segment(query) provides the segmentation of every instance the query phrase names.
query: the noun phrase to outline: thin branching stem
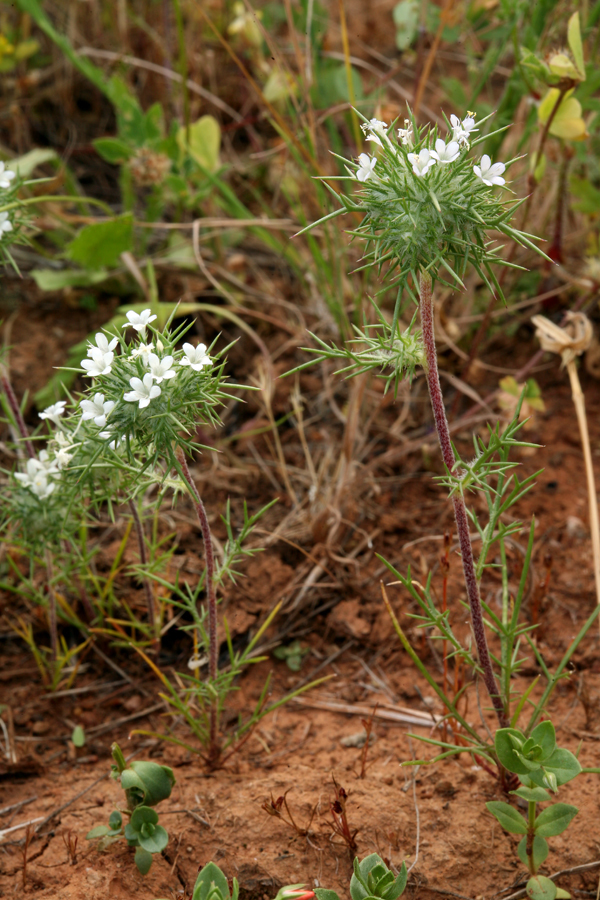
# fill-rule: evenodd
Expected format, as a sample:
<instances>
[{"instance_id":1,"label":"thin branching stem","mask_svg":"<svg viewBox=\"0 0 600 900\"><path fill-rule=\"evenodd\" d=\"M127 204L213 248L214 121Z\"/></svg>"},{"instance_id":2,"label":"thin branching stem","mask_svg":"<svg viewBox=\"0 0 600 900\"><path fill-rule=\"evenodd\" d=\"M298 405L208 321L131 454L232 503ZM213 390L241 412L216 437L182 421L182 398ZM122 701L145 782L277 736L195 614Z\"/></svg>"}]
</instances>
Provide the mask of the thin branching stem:
<instances>
[{"instance_id":1,"label":"thin branching stem","mask_svg":"<svg viewBox=\"0 0 600 900\"><path fill-rule=\"evenodd\" d=\"M501 727L508 727L508 722L492 665L486 637L479 587L476 574L467 513L463 496L460 491L454 491L452 498L474 637L485 684L495 709ZM422 270L420 277L420 311L426 359L425 369L436 429L444 463L449 472L453 471L456 461L451 441L439 376L435 343L432 283L430 274Z\"/></svg>"},{"instance_id":2,"label":"thin branching stem","mask_svg":"<svg viewBox=\"0 0 600 900\"><path fill-rule=\"evenodd\" d=\"M29 458L35 458L36 454L32 443L29 437L29 433L26 426L17 400L10 381L6 372L3 367L0 370L0 376L2 387L22 438Z\"/></svg>"},{"instance_id":3,"label":"thin branching stem","mask_svg":"<svg viewBox=\"0 0 600 900\"><path fill-rule=\"evenodd\" d=\"M195 504L205 549L206 567L205 583L207 599L209 626L208 630L209 642L209 677L212 685L215 685L218 672L217 613L217 608L215 584L215 567L214 552L210 528L206 511L200 495L192 478L184 453L180 450L178 457L182 472ZM220 755L220 751L218 739L218 699L216 691L210 705L209 744L208 756L209 762L216 762Z\"/></svg>"}]
</instances>

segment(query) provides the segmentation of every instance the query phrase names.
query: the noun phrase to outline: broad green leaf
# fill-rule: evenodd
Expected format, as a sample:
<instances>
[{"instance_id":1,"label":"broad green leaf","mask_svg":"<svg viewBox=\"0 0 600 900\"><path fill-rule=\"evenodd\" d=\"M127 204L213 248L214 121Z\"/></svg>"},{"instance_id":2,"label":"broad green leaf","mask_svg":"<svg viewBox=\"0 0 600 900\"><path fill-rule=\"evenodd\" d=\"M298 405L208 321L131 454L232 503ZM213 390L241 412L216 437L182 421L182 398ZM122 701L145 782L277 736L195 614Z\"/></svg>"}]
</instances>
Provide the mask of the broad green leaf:
<instances>
[{"instance_id":1,"label":"broad green leaf","mask_svg":"<svg viewBox=\"0 0 600 900\"><path fill-rule=\"evenodd\" d=\"M113 267L118 264L121 253L132 250L133 244L133 215L128 213L106 222L100 222L83 227L75 239L67 246L66 251L68 258L87 269L96 270L106 267Z\"/></svg>"},{"instance_id":2,"label":"broad green leaf","mask_svg":"<svg viewBox=\"0 0 600 900\"><path fill-rule=\"evenodd\" d=\"M20 176L25 179L29 178L37 166L51 161L60 162L59 158L57 154L54 150L46 148L35 148L27 153L14 159L7 161L8 167Z\"/></svg>"},{"instance_id":3,"label":"broad green leaf","mask_svg":"<svg viewBox=\"0 0 600 900\"><path fill-rule=\"evenodd\" d=\"M111 813L109 820L109 825L111 829L115 831L119 830L122 826L122 818L121 813L116 810Z\"/></svg>"},{"instance_id":4,"label":"broad green leaf","mask_svg":"<svg viewBox=\"0 0 600 900\"><path fill-rule=\"evenodd\" d=\"M130 145L119 138L107 137L96 139L92 141L93 146L101 157L108 162L114 164L122 163L128 160L132 154L132 149Z\"/></svg>"},{"instance_id":5,"label":"broad green leaf","mask_svg":"<svg viewBox=\"0 0 600 900\"><path fill-rule=\"evenodd\" d=\"M521 775L528 775L530 772L530 765L525 764L521 757L516 753L515 744L520 747L525 741L524 735L516 729L508 728L497 729L495 736L495 749L499 759L502 764L508 771Z\"/></svg>"},{"instance_id":6,"label":"broad green leaf","mask_svg":"<svg viewBox=\"0 0 600 900\"><path fill-rule=\"evenodd\" d=\"M572 197L576 198L571 204L576 211L591 215L598 215L600 212L600 190L591 183L589 179L580 177L576 175L572 175L570 179L570 192Z\"/></svg>"},{"instance_id":7,"label":"broad green leaf","mask_svg":"<svg viewBox=\"0 0 600 900\"><path fill-rule=\"evenodd\" d=\"M132 827L136 832L140 832L143 826L147 824L157 825L159 816L155 810L147 806L138 806L133 812L131 816L130 823ZM124 772L121 777L122 779L126 772Z\"/></svg>"},{"instance_id":8,"label":"broad green leaf","mask_svg":"<svg viewBox=\"0 0 600 900\"><path fill-rule=\"evenodd\" d=\"M542 837L550 837L560 834L567 829L571 821L578 812L578 808L568 804L558 803L544 810L535 820L535 833Z\"/></svg>"},{"instance_id":9,"label":"broad green leaf","mask_svg":"<svg viewBox=\"0 0 600 900\"><path fill-rule=\"evenodd\" d=\"M574 12L569 19L567 36L569 47L573 56L578 72L579 81L585 81L586 77L582 42L580 29L579 12Z\"/></svg>"},{"instance_id":10,"label":"broad green leaf","mask_svg":"<svg viewBox=\"0 0 600 900\"><path fill-rule=\"evenodd\" d=\"M517 834L527 834L528 829L527 823L523 817L507 803L500 801L491 801L486 803L486 807L495 817L506 831Z\"/></svg>"},{"instance_id":11,"label":"broad green leaf","mask_svg":"<svg viewBox=\"0 0 600 900\"><path fill-rule=\"evenodd\" d=\"M142 875L146 875L150 870L152 863L152 854L141 847L137 847L135 854L135 862L138 869Z\"/></svg>"},{"instance_id":12,"label":"broad green leaf","mask_svg":"<svg viewBox=\"0 0 600 900\"><path fill-rule=\"evenodd\" d=\"M139 843L141 847L150 853L159 853L168 846L168 834L165 828L160 825L156 825L153 829L152 833L144 834L142 831L138 836Z\"/></svg>"},{"instance_id":13,"label":"broad green leaf","mask_svg":"<svg viewBox=\"0 0 600 900\"><path fill-rule=\"evenodd\" d=\"M172 768L147 761L133 761L129 768L133 770L143 785L145 807L150 807L169 797L175 782ZM125 787L123 779L129 769L121 774L121 784Z\"/></svg>"},{"instance_id":14,"label":"broad green leaf","mask_svg":"<svg viewBox=\"0 0 600 900\"><path fill-rule=\"evenodd\" d=\"M60 271L49 269L34 269L30 273L39 288L44 291L56 291L61 290L66 287L88 287L103 282L109 277L109 273L103 269L95 271L75 270L64 269Z\"/></svg>"},{"instance_id":15,"label":"broad green leaf","mask_svg":"<svg viewBox=\"0 0 600 900\"><path fill-rule=\"evenodd\" d=\"M583 140L587 135L586 126L582 116L582 107L578 100L571 96L572 91L568 91L560 103L559 107L551 122L549 132L553 136L569 140ZM551 88L541 102L538 108L538 119L542 124L546 124L561 94L557 88Z\"/></svg>"},{"instance_id":16,"label":"broad green leaf","mask_svg":"<svg viewBox=\"0 0 600 900\"><path fill-rule=\"evenodd\" d=\"M540 723L534 728L531 734L531 739L541 747L542 753L541 759L546 760L550 757L556 748L556 739L554 726L551 721L547 720Z\"/></svg>"},{"instance_id":17,"label":"broad green leaf","mask_svg":"<svg viewBox=\"0 0 600 900\"><path fill-rule=\"evenodd\" d=\"M85 746L85 733L83 727L79 725L76 725L72 732L71 739L75 747L79 748Z\"/></svg>"},{"instance_id":18,"label":"broad green leaf","mask_svg":"<svg viewBox=\"0 0 600 900\"><path fill-rule=\"evenodd\" d=\"M229 896L229 887L227 879L219 867L212 861L205 865L198 875L193 891L192 900L207 900L208 896L214 891L224 900L228 900Z\"/></svg>"},{"instance_id":19,"label":"broad green leaf","mask_svg":"<svg viewBox=\"0 0 600 900\"><path fill-rule=\"evenodd\" d=\"M102 837L108 835L112 829L104 825L100 825L102 826L97 826L89 831L86 835L86 840L90 840Z\"/></svg>"},{"instance_id":20,"label":"broad green leaf","mask_svg":"<svg viewBox=\"0 0 600 900\"><path fill-rule=\"evenodd\" d=\"M318 900L340 900L339 895L335 891L326 889L319 888L315 888L314 892Z\"/></svg>"},{"instance_id":21,"label":"broad green leaf","mask_svg":"<svg viewBox=\"0 0 600 900\"><path fill-rule=\"evenodd\" d=\"M221 138L221 133L218 121L212 115L205 115L189 126L189 148L187 144L186 128L182 127L177 131L177 142L183 153L187 153L201 166L209 172L215 172L220 166L219 154Z\"/></svg>"},{"instance_id":22,"label":"broad green leaf","mask_svg":"<svg viewBox=\"0 0 600 900\"><path fill-rule=\"evenodd\" d=\"M543 802L550 801L552 798L548 791L541 787L535 787L533 788L522 786L517 789L509 793L520 797L528 802Z\"/></svg>"},{"instance_id":23,"label":"broad green leaf","mask_svg":"<svg viewBox=\"0 0 600 900\"><path fill-rule=\"evenodd\" d=\"M537 875L530 879L527 884L526 891L531 900L555 900L557 892L555 884L547 877Z\"/></svg>"},{"instance_id":24,"label":"broad green leaf","mask_svg":"<svg viewBox=\"0 0 600 900\"><path fill-rule=\"evenodd\" d=\"M548 845L544 838L538 835L534 835L532 846L533 867L536 872L546 859L549 851ZM519 843L517 851L519 858L526 868L529 868L529 862L526 851L527 841L526 835Z\"/></svg>"},{"instance_id":25,"label":"broad green leaf","mask_svg":"<svg viewBox=\"0 0 600 900\"><path fill-rule=\"evenodd\" d=\"M563 889L559 888L557 888L556 895L556 900L570 900L571 896L571 894Z\"/></svg>"},{"instance_id":26,"label":"broad green leaf","mask_svg":"<svg viewBox=\"0 0 600 900\"><path fill-rule=\"evenodd\" d=\"M543 768L534 773L530 773L530 776L535 783L543 787L549 786L544 780L544 773L554 775L558 786L565 784L577 776L582 771L581 766L574 754L564 748L557 748L554 752L548 759L543 761Z\"/></svg>"}]
</instances>

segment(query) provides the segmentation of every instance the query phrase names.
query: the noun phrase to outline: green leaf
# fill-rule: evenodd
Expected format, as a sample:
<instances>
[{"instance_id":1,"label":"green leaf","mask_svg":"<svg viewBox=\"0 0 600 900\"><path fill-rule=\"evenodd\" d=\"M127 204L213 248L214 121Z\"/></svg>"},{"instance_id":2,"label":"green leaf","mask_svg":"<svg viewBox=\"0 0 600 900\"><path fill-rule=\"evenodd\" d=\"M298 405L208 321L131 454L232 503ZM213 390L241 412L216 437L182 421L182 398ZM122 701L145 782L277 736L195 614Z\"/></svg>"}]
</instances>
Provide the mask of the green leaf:
<instances>
[{"instance_id":1,"label":"green leaf","mask_svg":"<svg viewBox=\"0 0 600 900\"><path fill-rule=\"evenodd\" d=\"M140 832L143 826L148 824L157 825L159 817L156 811L147 806L138 806L133 812L131 816L130 823L133 830L137 832Z\"/></svg>"},{"instance_id":2,"label":"green leaf","mask_svg":"<svg viewBox=\"0 0 600 900\"><path fill-rule=\"evenodd\" d=\"M532 859L535 873L546 859L549 851L548 845L544 838L538 835L534 835L532 847ZM520 842L518 846L517 853L522 863L529 869L529 862L526 851L527 837L525 836Z\"/></svg>"},{"instance_id":3,"label":"green leaf","mask_svg":"<svg viewBox=\"0 0 600 900\"><path fill-rule=\"evenodd\" d=\"M571 194L576 200L571 203L574 210L587 214L596 215L600 212L600 190L591 183L589 179L580 177L572 174L569 185ZM12 167L15 162L11 162Z\"/></svg>"},{"instance_id":4,"label":"green leaf","mask_svg":"<svg viewBox=\"0 0 600 900\"><path fill-rule=\"evenodd\" d=\"M541 787L535 787L533 788L522 786L516 790L509 792L512 794L520 797L528 802L544 802L549 801L553 798L548 791Z\"/></svg>"},{"instance_id":5,"label":"green leaf","mask_svg":"<svg viewBox=\"0 0 600 900\"><path fill-rule=\"evenodd\" d=\"M149 871L151 867L153 859L152 858L152 854L141 847L137 847L135 854L135 862L139 871L142 875L146 875Z\"/></svg>"},{"instance_id":6,"label":"green leaf","mask_svg":"<svg viewBox=\"0 0 600 900\"><path fill-rule=\"evenodd\" d=\"M525 764L521 757L517 753L515 746L522 746L525 742L525 738L523 734L516 729L510 728L503 728L497 730L495 734L495 749L499 759L505 769L516 774L523 775L529 775L531 770L529 765Z\"/></svg>"},{"instance_id":7,"label":"green leaf","mask_svg":"<svg viewBox=\"0 0 600 900\"><path fill-rule=\"evenodd\" d=\"M340 900L339 895L335 891L326 889L319 888L315 888L314 892L318 900Z\"/></svg>"},{"instance_id":8,"label":"green leaf","mask_svg":"<svg viewBox=\"0 0 600 900\"><path fill-rule=\"evenodd\" d=\"M132 149L130 145L124 141L117 138L108 137L96 139L91 142L100 156L109 163L116 164L122 163L128 160L132 155Z\"/></svg>"},{"instance_id":9,"label":"green leaf","mask_svg":"<svg viewBox=\"0 0 600 900\"><path fill-rule=\"evenodd\" d=\"M542 722L535 727L531 734L531 740L541 747L542 751L541 760L545 760L549 758L556 748L556 738L554 726L551 721L547 720Z\"/></svg>"},{"instance_id":10,"label":"green leaf","mask_svg":"<svg viewBox=\"0 0 600 900\"><path fill-rule=\"evenodd\" d=\"M141 788L144 792L144 807L150 807L169 797L175 782L175 778L171 768L147 761L135 761L121 774L121 785L127 790L127 785L131 780L131 786ZM126 776L130 771L137 777Z\"/></svg>"},{"instance_id":11,"label":"green leaf","mask_svg":"<svg viewBox=\"0 0 600 900\"><path fill-rule=\"evenodd\" d=\"M85 746L85 733L83 727L79 725L76 725L72 732L71 739L75 747L79 748Z\"/></svg>"},{"instance_id":12,"label":"green leaf","mask_svg":"<svg viewBox=\"0 0 600 900\"><path fill-rule=\"evenodd\" d=\"M182 151L189 154L197 163L209 172L214 172L219 168L220 164L219 154L221 138L221 133L218 121L212 115L204 115L189 127L189 146L188 148L186 129L182 126L177 133L177 142Z\"/></svg>"},{"instance_id":13,"label":"green leaf","mask_svg":"<svg viewBox=\"0 0 600 900\"><path fill-rule=\"evenodd\" d=\"M106 267L110 268L117 265L121 253L132 250L133 244L133 217L131 213L127 213L110 221L92 224L83 227L75 239L66 247L67 257L85 268L95 270Z\"/></svg>"},{"instance_id":14,"label":"green leaf","mask_svg":"<svg viewBox=\"0 0 600 900\"><path fill-rule=\"evenodd\" d=\"M140 846L150 853L159 853L167 847L168 843L168 834L165 828L161 825L157 825L153 828L153 832L145 834L142 831L138 837Z\"/></svg>"},{"instance_id":15,"label":"green leaf","mask_svg":"<svg viewBox=\"0 0 600 900\"><path fill-rule=\"evenodd\" d=\"M122 818L121 813L115 810L111 814L109 818L109 825L111 829L115 831L119 830L122 826Z\"/></svg>"},{"instance_id":16,"label":"green leaf","mask_svg":"<svg viewBox=\"0 0 600 900\"><path fill-rule=\"evenodd\" d=\"M219 867L211 861L205 865L198 875L193 891L192 900L206 900L212 894L225 900L229 899L229 887L227 879Z\"/></svg>"},{"instance_id":17,"label":"green leaf","mask_svg":"<svg viewBox=\"0 0 600 900\"><path fill-rule=\"evenodd\" d=\"M86 840L92 840L98 838L103 837L109 834L112 829L104 825L100 825L102 826L97 826L90 830L86 835Z\"/></svg>"},{"instance_id":18,"label":"green leaf","mask_svg":"<svg viewBox=\"0 0 600 900\"><path fill-rule=\"evenodd\" d=\"M528 830L527 823L523 817L507 803L500 801L491 801L486 803L487 808L497 819L503 828L510 833L521 834L527 834Z\"/></svg>"},{"instance_id":19,"label":"green leaf","mask_svg":"<svg viewBox=\"0 0 600 900\"><path fill-rule=\"evenodd\" d=\"M543 762L543 767L534 773L530 773L530 776L535 783L543 787L549 787L548 783L544 781L544 774L550 774L554 776L558 786L565 784L577 776L581 771L581 766L574 754L564 748L557 748L551 756Z\"/></svg>"},{"instance_id":20,"label":"green leaf","mask_svg":"<svg viewBox=\"0 0 600 900\"><path fill-rule=\"evenodd\" d=\"M571 821L578 812L578 808L568 804L558 803L542 811L535 821L535 833L542 837L550 837L560 834L567 829Z\"/></svg>"},{"instance_id":21,"label":"green leaf","mask_svg":"<svg viewBox=\"0 0 600 900\"><path fill-rule=\"evenodd\" d=\"M563 889L559 888L557 888L556 895L556 900L570 900L571 896L571 894Z\"/></svg>"},{"instance_id":22,"label":"green leaf","mask_svg":"<svg viewBox=\"0 0 600 900\"><path fill-rule=\"evenodd\" d=\"M86 287L95 285L104 281L109 277L109 273L105 270L100 270L93 272L81 270L72 270L66 269L59 271L48 269L34 269L30 273L39 288L44 291L56 291L61 290L66 287Z\"/></svg>"},{"instance_id":23,"label":"green leaf","mask_svg":"<svg viewBox=\"0 0 600 900\"><path fill-rule=\"evenodd\" d=\"M557 889L554 883L547 877L537 875L529 880L526 887L526 894L533 900L555 900L557 893Z\"/></svg>"},{"instance_id":24,"label":"green leaf","mask_svg":"<svg viewBox=\"0 0 600 900\"><path fill-rule=\"evenodd\" d=\"M567 36L569 47L573 56L577 70L581 80L585 82L586 76L582 42L580 29L579 12L574 12L569 19Z\"/></svg>"},{"instance_id":25,"label":"green leaf","mask_svg":"<svg viewBox=\"0 0 600 900\"><path fill-rule=\"evenodd\" d=\"M420 6L417 0L402 0L393 7L393 20L396 27L396 45L399 50L406 50L413 42L416 36L418 27Z\"/></svg>"}]
</instances>

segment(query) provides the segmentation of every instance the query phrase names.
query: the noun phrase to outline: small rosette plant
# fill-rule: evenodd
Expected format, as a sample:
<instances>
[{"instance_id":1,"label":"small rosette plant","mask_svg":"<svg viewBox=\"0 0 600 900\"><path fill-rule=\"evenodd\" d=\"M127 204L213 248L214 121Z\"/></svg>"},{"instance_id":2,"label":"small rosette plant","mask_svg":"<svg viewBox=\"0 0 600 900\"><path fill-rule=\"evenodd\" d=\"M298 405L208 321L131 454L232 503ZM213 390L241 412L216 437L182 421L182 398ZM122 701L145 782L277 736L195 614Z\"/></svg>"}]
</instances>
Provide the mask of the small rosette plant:
<instances>
[{"instance_id":1,"label":"small rosette plant","mask_svg":"<svg viewBox=\"0 0 600 900\"><path fill-rule=\"evenodd\" d=\"M149 761L135 761L128 766L117 743L112 746L113 763L111 777L120 781L126 795L127 809L113 811L110 817L108 826L98 826L85 835L88 840L99 839L99 846L104 849L114 842L124 838L130 847L136 847L135 862L141 874L146 875L151 866L153 854L162 852L168 844L168 834L165 828L159 824L159 816L152 807L170 796L175 780L172 769ZM129 817L129 821L123 825L123 816Z\"/></svg>"},{"instance_id":2,"label":"small rosette plant","mask_svg":"<svg viewBox=\"0 0 600 900\"><path fill-rule=\"evenodd\" d=\"M354 870L350 883L350 890L351 900L397 900L403 893L406 887L408 876L406 865L403 861L399 874L395 876L378 854L371 854L360 861L355 857L353 866ZM339 900L337 893L331 890L317 888L314 892L318 900Z\"/></svg>"},{"instance_id":3,"label":"small rosette plant","mask_svg":"<svg viewBox=\"0 0 600 900\"><path fill-rule=\"evenodd\" d=\"M508 803L501 801L490 801L485 805L508 833L523 835L517 851L520 860L529 870L531 877L527 885L527 894L534 900L552 900L571 896L565 891L558 888L551 879L538 874L539 868L547 858L549 850L546 838L560 834L565 831L578 811L577 807L562 803L556 803L537 814L537 803L551 801L550 791L557 792L558 788L574 778L583 770L577 759L568 749L557 747L554 725L549 721L544 721L536 726L528 737L516 728L503 728L496 731L495 738L495 749L499 761L506 770L518 776L522 786L510 792L528 803L528 818L523 817Z\"/></svg>"}]
</instances>

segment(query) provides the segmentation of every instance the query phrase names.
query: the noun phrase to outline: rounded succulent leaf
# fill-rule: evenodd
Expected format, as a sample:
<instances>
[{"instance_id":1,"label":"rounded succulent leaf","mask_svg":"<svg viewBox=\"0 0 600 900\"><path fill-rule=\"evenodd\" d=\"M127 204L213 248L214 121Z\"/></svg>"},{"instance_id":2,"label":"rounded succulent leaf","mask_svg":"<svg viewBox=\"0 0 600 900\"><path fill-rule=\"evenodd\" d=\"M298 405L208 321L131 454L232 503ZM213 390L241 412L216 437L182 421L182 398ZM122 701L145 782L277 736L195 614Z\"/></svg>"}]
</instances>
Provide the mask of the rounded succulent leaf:
<instances>
[{"instance_id":1,"label":"rounded succulent leaf","mask_svg":"<svg viewBox=\"0 0 600 900\"><path fill-rule=\"evenodd\" d=\"M151 826L152 834L148 825L145 825L140 833L138 838L140 846L149 853L159 853L168 846L168 834L165 828L161 825Z\"/></svg>"}]
</instances>

